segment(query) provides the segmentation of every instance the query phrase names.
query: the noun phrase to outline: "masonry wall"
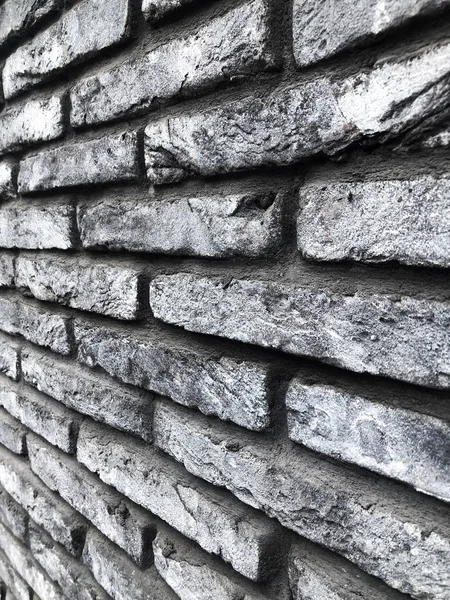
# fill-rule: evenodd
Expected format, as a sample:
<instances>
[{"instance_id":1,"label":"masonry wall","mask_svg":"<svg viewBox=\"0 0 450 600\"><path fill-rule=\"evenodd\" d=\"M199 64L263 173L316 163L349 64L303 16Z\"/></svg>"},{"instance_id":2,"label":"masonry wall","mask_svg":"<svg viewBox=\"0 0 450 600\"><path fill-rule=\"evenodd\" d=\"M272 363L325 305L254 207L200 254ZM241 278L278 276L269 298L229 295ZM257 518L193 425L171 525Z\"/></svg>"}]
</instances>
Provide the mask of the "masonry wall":
<instances>
[{"instance_id":1,"label":"masonry wall","mask_svg":"<svg viewBox=\"0 0 450 600\"><path fill-rule=\"evenodd\" d=\"M450 599L450 310L448 269L450 265L450 2L446 0L71 0L0 0L0 248L0 596L2 600L353 600Z\"/></svg>"}]
</instances>

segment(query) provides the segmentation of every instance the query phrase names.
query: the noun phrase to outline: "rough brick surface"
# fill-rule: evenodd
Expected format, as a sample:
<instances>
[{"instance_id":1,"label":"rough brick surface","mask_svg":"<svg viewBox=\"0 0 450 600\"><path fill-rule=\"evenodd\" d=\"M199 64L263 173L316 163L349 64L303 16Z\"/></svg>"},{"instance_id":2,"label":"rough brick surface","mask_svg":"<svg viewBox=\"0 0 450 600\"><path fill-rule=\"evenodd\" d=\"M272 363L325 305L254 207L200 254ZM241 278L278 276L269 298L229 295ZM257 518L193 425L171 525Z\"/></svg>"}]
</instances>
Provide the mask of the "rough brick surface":
<instances>
[{"instance_id":1,"label":"rough brick surface","mask_svg":"<svg viewBox=\"0 0 450 600\"><path fill-rule=\"evenodd\" d=\"M12 254L8 254L4 251L0 256L0 287L13 287L15 275L14 270L14 258Z\"/></svg>"},{"instance_id":2,"label":"rough brick surface","mask_svg":"<svg viewBox=\"0 0 450 600\"><path fill-rule=\"evenodd\" d=\"M11 160L6 159L0 161L0 200L10 199L16 197L17 193L17 167L15 162Z\"/></svg>"},{"instance_id":3,"label":"rough brick surface","mask_svg":"<svg viewBox=\"0 0 450 600\"><path fill-rule=\"evenodd\" d=\"M17 380L19 376L19 346L10 339L5 336L0 336L0 373L3 373L12 379Z\"/></svg>"},{"instance_id":4,"label":"rough brick surface","mask_svg":"<svg viewBox=\"0 0 450 600\"><path fill-rule=\"evenodd\" d=\"M0 520L2 524L12 532L14 536L25 543L28 541L28 532L29 516L26 510L22 507L0 486Z\"/></svg>"},{"instance_id":5,"label":"rough brick surface","mask_svg":"<svg viewBox=\"0 0 450 600\"><path fill-rule=\"evenodd\" d=\"M17 573L11 564L4 552L0 550L0 578L5 583L9 590L15 595L17 600L30 600L31 593L28 585Z\"/></svg>"},{"instance_id":6,"label":"rough brick surface","mask_svg":"<svg viewBox=\"0 0 450 600\"><path fill-rule=\"evenodd\" d=\"M142 10L147 20L153 22L157 22L168 14L176 11L182 8L199 2L199 0L142 0Z\"/></svg>"},{"instance_id":7,"label":"rough brick surface","mask_svg":"<svg viewBox=\"0 0 450 600\"><path fill-rule=\"evenodd\" d=\"M4 410L0 408L0 444L1 444L16 454L21 455L26 454L26 430L19 421L15 419Z\"/></svg>"},{"instance_id":8,"label":"rough brick surface","mask_svg":"<svg viewBox=\"0 0 450 600\"><path fill-rule=\"evenodd\" d=\"M15 38L39 24L42 20L62 5L61 0L6 0L0 7L0 47L9 41Z\"/></svg>"}]
</instances>

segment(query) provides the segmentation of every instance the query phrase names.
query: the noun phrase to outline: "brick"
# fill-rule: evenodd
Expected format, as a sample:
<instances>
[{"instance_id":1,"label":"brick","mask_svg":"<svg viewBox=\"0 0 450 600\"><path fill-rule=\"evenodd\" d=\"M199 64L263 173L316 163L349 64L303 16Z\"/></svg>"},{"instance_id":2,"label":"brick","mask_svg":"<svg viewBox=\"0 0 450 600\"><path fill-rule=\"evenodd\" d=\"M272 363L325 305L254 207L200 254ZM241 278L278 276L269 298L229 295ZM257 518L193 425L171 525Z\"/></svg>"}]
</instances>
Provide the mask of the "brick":
<instances>
[{"instance_id":1,"label":"brick","mask_svg":"<svg viewBox=\"0 0 450 600\"><path fill-rule=\"evenodd\" d=\"M139 292L140 274L134 269L110 266L96 262L49 256L36 255L19 257L16 262L16 285L29 291L35 298L49 302L55 302L86 311L94 312L126 320L132 320L138 317L140 310Z\"/></svg>"},{"instance_id":2,"label":"brick","mask_svg":"<svg viewBox=\"0 0 450 600\"><path fill-rule=\"evenodd\" d=\"M17 197L17 167L16 162L8 159L0 160L0 200L5 200Z\"/></svg>"},{"instance_id":3,"label":"brick","mask_svg":"<svg viewBox=\"0 0 450 600\"><path fill-rule=\"evenodd\" d=\"M177 598L159 576L154 566L142 571L121 551L98 532L91 530L88 534L83 556L84 561L88 566L99 583L115 600L134 600L138 598L144 600L176 600Z\"/></svg>"},{"instance_id":4,"label":"brick","mask_svg":"<svg viewBox=\"0 0 450 600\"><path fill-rule=\"evenodd\" d=\"M294 56L298 66L303 67L332 56L355 45L367 44L378 37L398 27L405 26L415 17L424 17L430 15L447 6L449 0L404 0L400 3L381 0L367 0L361 1L356 5L349 0L337 2L317 2L313 0L295 0L293 7L293 26Z\"/></svg>"},{"instance_id":5,"label":"brick","mask_svg":"<svg viewBox=\"0 0 450 600\"><path fill-rule=\"evenodd\" d=\"M20 205L15 207L9 206L0 209L0 246L4 248L43 249L49 249L53 248L66 249L74 247L73 238L73 233L75 221L75 214L74 207L66 204L58 205L53 204L45 207L24 206Z\"/></svg>"},{"instance_id":6,"label":"brick","mask_svg":"<svg viewBox=\"0 0 450 600\"><path fill-rule=\"evenodd\" d=\"M255 257L273 254L282 246L282 197L270 194L237 194L207 198L176 199L172 201L139 202L131 200L90 202L82 205L78 212L78 222L83 246L87 248L105 247L109 249L214 257L248 256Z\"/></svg>"},{"instance_id":7,"label":"brick","mask_svg":"<svg viewBox=\"0 0 450 600\"><path fill-rule=\"evenodd\" d=\"M88 569L82 564L74 558L41 529L32 524L30 525L30 546L33 556L50 577L55 582L63 589L66 597L75 600L110 600L110 596L99 586Z\"/></svg>"},{"instance_id":8,"label":"brick","mask_svg":"<svg viewBox=\"0 0 450 600\"><path fill-rule=\"evenodd\" d=\"M72 348L71 337L71 322L67 317L49 312L24 300L16 301L10 298L0 297L0 313L2 317L0 321L0 329L11 334L18 334L22 336L26 339L38 345L47 347L56 352L62 354L69 354Z\"/></svg>"},{"instance_id":9,"label":"brick","mask_svg":"<svg viewBox=\"0 0 450 600\"><path fill-rule=\"evenodd\" d=\"M4 526L0 524L0 548L8 558L12 566L17 572L26 582L42 599L49 600L65 600L61 590L48 576L33 557L29 549L15 538Z\"/></svg>"},{"instance_id":10,"label":"brick","mask_svg":"<svg viewBox=\"0 0 450 600\"><path fill-rule=\"evenodd\" d=\"M139 565L145 567L151 562L151 542L154 537L154 524L151 515L105 484L79 464L75 459L62 453L55 448L34 436L28 437L30 461L32 470L49 488L55 491L69 504L129 555Z\"/></svg>"},{"instance_id":11,"label":"brick","mask_svg":"<svg viewBox=\"0 0 450 600\"><path fill-rule=\"evenodd\" d=\"M449 73L450 43L429 44L424 50L395 59L386 57L369 70L336 82L323 78L302 82L301 86L282 88L261 98L253 96L201 112L170 117L150 123L145 130L145 149L147 176L155 184L169 183L194 175L206 176L274 165L279 166L291 164L320 153L333 154L358 141L384 140L396 135L442 109L447 93L443 80Z\"/></svg>"},{"instance_id":12,"label":"brick","mask_svg":"<svg viewBox=\"0 0 450 600\"><path fill-rule=\"evenodd\" d=\"M15 419L0 407L0 444L16 454L21 455L26 454L26 429L22 426L20 422Z\"/></svg>"},{"instance_id":13,"label":"brick","mask_svg":"<svg viewBox=\"0 0 450 600\"><path fill-rule=\"evenodd\" d=\"M425 137L421 145L425 148L429 149L442 148L447 148L450 144L450 129L449 125L444 124L443 126L439 127L432 133Z\"/></svg>"},{"instance_id":14,"label":"brick","mask_svg":"<svg viewBox=\"0 0 450 600\"><path fill-rule=\"evenodd\" d=\"M131 390L126 387L94 374L88 369L55 357L51 357L35 349L24 349L22 353L22 375L24 380L49 396L54 398L68 407L121 430L140 436L147 441L151 441L152 418L153 414L152 396L144 392Z\"/></svg>"},{"instance_id":15,"label":"brick","mask_svg":"<svg viewBox=\"0 0 450 600\"><path fill-rule=\"evenodd\" d=\"M208 552L219 556L232 565L235 570L253 580L267 579L270 575L270 560L277 547L277 537L279 533L274 525L230 497L211 489L200 481L196 481L178 466L160 458L150 446L117 433L112 439L109 431L101 426L85 422L80 432L78 460L93 472L97 473L102 480L161 518L186 536L192 539Z\"/></svg>"},{"instance_id":16,"label":"brick","mask_svg":"<svg viewBox=\"0 0 450 600\"><path fill-rule=\"evenodd\" d=\"M15 277L14 256L3 251L0 255L0 287L13 287L14 283Z\"/></svg>"},{"instance_id":17,"label":"brick","mask_svg":"<svg viewBox=\"0 0 450 600\"><path fill-rule=\"evenodd\" d=\"M206 91L236 76L242 78L248 74L274 66L275 61L271 48L269 33L269 12L266 0L252 0L220 16L210 19L195 32L184 37L179 37L143 55L112 69L82 80L71 90L71 122L75 127L107 121L157 106L162 101L176 98L182 95Z\"/></svg>"},{"instance_id":18,"label":"brick","mask_svg":"<svg viewBox=\"0 0 450 600\"><path fill-rule=\"evenodd\" d=\"M23 459L12 455L4 449L0 449L0 484L17 503L23 507L33 521L47 531L52 538L60 543L74 556L79 556L83 547L87 526L86 521L56 494L51 491L36 475L31 472L29 463Z\"/></svg>"},{"instance_id":19,"label":"brick","mask_svg":"<svg viewBox=\"0 0 450 600\"><path fill-rule=\"evenodd\" d=\"M325 600L360 600L364 598L375 600L407 600L404 595L390 588L377 579L364 573L350 562L327 550L304 539L300 539L293 544L289 557L289 573L290 585L294 600Z\"/></svg>"},{"instance_id":20,"label":"brick","mask_svg":"<svg viewBox=\"0 0 450 600\"><path fill-rule=\"evenodd\" d=\"M450 362L450 307L449 303L430 300L419 300L409 297L394 298L386 295L368 294L341 295L294 285L252 280L225 280L186 274L159 276L151 284L150 303L155 316L165 322L181 326L188 330L225 337L276 349L298 355L309 356L354 371L386 376L421 385L437 388L450 388Z\"/></svg>"},{"instance_id":21,"label":"brick","mask_svg":"<svg viewBox=\"0 0 450 600\"><path fill-rule=\"evenodd\" d=\"M155 566L161 576L174 591L181 600L188 600L194 598L198 600L234 600L238 598L245 600L259 600L268 599L269 597L251 589L247 582L238 579L231 573L227 573L211 562L208 556L192 547L185 544L179 539L175 540L172 536L158 534L153 544L155 560Z\"/></svg>"},{"instance_id":22,"label":"brick","mask_svg":"<svg viewBox=\"0 0 450 600\"><path fill-rule=\"evenodd\" d=\"M175 12L186 6L198 4L199 0L142 0L142 10L145 17L149 22L156 22L163 18L168 14Z\"/></svg>"},{"instance_id":23,"label":"brick","mask_svg":"<svg viewBox=\"0 0 450 600\"><path fill-rule=\"evenodd\" d=\"M62 3L61 0L31 0L6 0L0 7L0 47L14 39L24 35L35 27L44 19L61 7Z\"/></svg>"},{"instance_id":24,"label":"brick","mask_svg":"<svg viewBox=\"0 0 450 600\"><path fill-rule=\"evenodd\" d=\"M11 592L16 596L17 600L30 600L31 595L29 586L17 573L2 550L0 550L0 579L2 579Z\"/></svg>"},{"instance_id":25,"label":"brick","mask_svg":"<svg viewBox=\"0 0 450 600\"><path fill-rule=\"evenodd\" d=\"M11 531L14 536L26 544L28 540L28 526L29 518L28 513L3 489L0 485L0 522Z\"/></svg>"},{"instance_id":26,"label":"brick","mask_svg":"<svg viewBox=\"0 0 450 600\"><path fill-rule=\"evenodd\" d=\"M366 477L359 472L323 460L306 450L284 447L268 441L263 445L240 432L233 442L233 431L221 424L197 415L193 418L189 411L180 407L159 405L155 412L155 445L183 464L192 473L218 486L225 487L246 503L263 510L280 521L282 525L313 541L341 554L370 574L380 578L392 587L416 598L426 597L444 600L448 595L450 588L450 576L448 567L450 548L449 507L390 481Z\"/></svg>"},{"instance_id":27,"label":"brick","mask_svg":"<svg viewBox=\"0 0 450 600\"><path fill-rule=\"evenodd\" d=\"M321 453L362 466L392 478L401 480L428 494L450 501L450 476L448 468L448 456L450 448L450 410L444 418L422 413L423 407L419 397L415 406L403 406L389 398L379 401L354 393L350 393L328 385L304 383L300 378L292 380L287 395L289 438Z\"/></svg>"},{"instance_id":28,"label":"brick","mask_svg":"<svg viewBox=\"0 0 450 600\"><path fill-rule=\"evenodd\" d=\"M0 335L0 372L12 379L16 381L19 377L19 345L6 336Z\"/></svg>"},{"instance_id":29,"label":"brick","mask_svg":"<svg viewBox=\"0 0 450 600\"><path fill-rule=\"evenodd\" d=\"M61 404L27 387L15 388L0 388L0 405L24 425L64 451L70 453L74 453L76 449L76 441L81 417Z\"/></svg>"},{"instance_id":30,"label":"brick","mask_svg":"<svg viewBox=\"0 0 450 600\"><path fill-rule=\"evenodd\" d=\"M338 261L349 260L375 263L389 261L418 266L450 267L450 240L447 232L450 227L450 179L437 179L431 176L420 176L403 180L397 179L349 183L311 184L300 191L301 210L298 219L298 248L306 258L323 261Z\"/></svg>"},{"instance_id":31,"label":"brick","mask_svg":"<svg viewBox=\"0 0 450 600\"><path fill-rule=\"evenodd\" d=\"M31 100L17 108L8 109L0 115L0 154L16 150L41 142L53 140L61 137L64 131L62 98L58 96L53 96L45 100Z\"/></svg>"},{"instance_id":32,"label":"brick","mask_svg":"<svg viewBox=\"0 0 450 600\"><path fill-rule=\"evenodd\" d=\"M5 98L9 99L26 90L54 77L65 69L88 59L92 56L126 39L128 33L129 5L128 0L84 0L65 13L60 20L35 36L31 41L22 46L6 59L3 74L3 85Z\"/></svg>"},{"instance_id":33,"label":"brick","mask_svg":"<svg viewBox=\"0 0 450 600\"><path fill-rule=\"evenodd\" d=\"M28 157L21 161L18 179L18 185L20 193L25 193L79 185L100 184L136 180L139 171L137 157L137 139L134 133L124 133L117 135L112 135L86 142L65 146L52 150L45 150L34 156Z\"/></svg>"},{"instance_id":34,"label":"brick","mask_svg":"<svg viewBox=\"0 0 450 600\"><path fill-rule=\"evenodd\" d=\"M182 344L161 340L159 333L153 336L147 331L144 338L119 333L112 329L95 327L76 319L75 326L75 336L78 347L78 359L91 367L99 366L122 381L169 397L181 404L195 407L207 414L214 414L222 419L229 420L249 429L262 430L270 424L270 396L269 387L270 373L267 366L219 355L209 356Z\"/></svg>"}]
</instances>

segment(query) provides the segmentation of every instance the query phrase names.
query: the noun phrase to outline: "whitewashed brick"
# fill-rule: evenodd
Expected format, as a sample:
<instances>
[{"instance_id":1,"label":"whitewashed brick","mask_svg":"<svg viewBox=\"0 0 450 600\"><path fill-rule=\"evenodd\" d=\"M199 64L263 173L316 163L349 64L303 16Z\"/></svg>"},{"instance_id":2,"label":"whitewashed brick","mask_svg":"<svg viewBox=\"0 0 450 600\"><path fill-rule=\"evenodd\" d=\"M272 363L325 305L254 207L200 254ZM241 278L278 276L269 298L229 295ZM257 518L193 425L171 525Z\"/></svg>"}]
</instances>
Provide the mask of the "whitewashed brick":
<instances>
[{"instance_id":1,"label":"whitewashed brick","mask_svg":"<svg viewBox=\"0 0 450 600\"><path fill-rule=\"evenodd\" d=\"M10 199L17 196L17 165L15 161L5 159L0 161L0 200Z\"/></svg>"},{"instance_id":2,"label":"whitewashed brick","mask_svg":"<svg viewBox=\"0 0 450 600\"><path fill-rule=\"evenodd\" d=\"M6 337L7 336L0 335L0 372L12 379L17 380L19 376L19 350L20 346L11 339Z\"/></svg>"},{"instance_id":3,"label":"whitewashed brick","mask_svg":"<svg viewBox=\"0 0 450 600\"><path fill-rule=\"evenodd\" d=\"M15 419L8 413L4 410L0 408L0 444L7 448L12 452L19 455L23 455L26 454L26 435L27 431L20 422Z\"/></svg>"},{"instance_id":4,"label":"whitewashed brick","mask_svg":"<svg viewBox=\"0 0 450 600\"><path fill-rule=\"evenodd\" d=\"M0 7L0 47L11 40L24 35L30 30L40 23L43 19L62 6L62 0L23 0L6 0Z\"/></svg>"},{"instance_id":5,"label":"whitewashed brick","mask_svg":"<svg viewBox=\"0 0 450 600\"><path fill-rule=\"evenodd\" d=\"M28 537L28 530L29 516L22 506L20 506L0 485L0 522L12 532L14 536L25 543L27 543Z\"/></svg>"},{"instance_id":6,"label":"whitewashed brick","mask_svg":"<svg viewBox=\"0 0 450 600\"><path fill-rule=\"evenodd\" d=\"M15 277L14 256L3 251L0 255L0 287L13 287Z\"/></svg>"},{"instance_id":7,"label":"whitewashed brick","mask_svg":"<svg viewBox=\"0 0 450 600\"><path fill-rule=\"evenodd\" d=\"M2 550L0 550L0 578L14 595L15 595L17 600L30 600L31 594L28 584L19 576Z\"/></svg>"}]
</instances>

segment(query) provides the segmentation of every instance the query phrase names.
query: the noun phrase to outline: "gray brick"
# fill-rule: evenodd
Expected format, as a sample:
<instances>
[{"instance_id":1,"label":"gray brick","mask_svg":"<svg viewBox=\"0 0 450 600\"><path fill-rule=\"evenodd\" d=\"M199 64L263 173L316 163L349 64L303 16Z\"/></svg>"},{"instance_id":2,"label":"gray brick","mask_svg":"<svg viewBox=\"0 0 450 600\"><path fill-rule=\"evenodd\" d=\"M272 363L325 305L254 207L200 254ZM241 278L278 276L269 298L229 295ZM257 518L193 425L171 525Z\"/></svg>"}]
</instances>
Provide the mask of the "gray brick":
<instances>
[{"instance_id":1,"label":"gray brick","mask_svg":"<svg viewBox=\"0 0 450 600\"><path fill-rule=\"evenodd\" d=\"M282 223L282 197L269 194L236 194L206 198L176 199L172 201L139 202L131 200L90 202L82 205L78 213L78 220L83 246L87 248L104 247L110 249L214 257L247 256L256 257L274 253L281 247Z\"/></svg>"},{"instance_id":2,"label":"gray brick","mask_svg":"<svg viewBox=\"0 0 450 600\"><path fill-rule=\"evenodd\" d=\"M134 133L124 133L117 135L113 135L86 142L65 146L52 150L46 150L34 156L28 157L21 161L18 179L18 186L21 193L82 185L127 181L136 179L139 171L137 157L137 139Z\"/></svg>"},{"instance_id":3,"label":"gray brick","mask_svg":"<svg viewBox=\"0 0 450 600\"><path fill-rule=\"evenodd\" d=\"M36 475L31 472L29 462L12 454L6 450L0 448L0 484L17 503L24 508L31 518L51 535L53 539L61 543L72 555L79 556L81 552L87 527L86 521L74 510L56 494L51 491ZM36 438L31 433L32 441Z\"/></svg>"},{"instance_id":4,"label":"gray brick","mask_svg":"<svg viewBox=\"0 0 450 600\"><path fill-rule=\"evenodd\" d=\"M429 149L442 148L447 148L450 144L450 127L448 124L444 124L436 129L436 130L425 137L421 144L425 148Z\"/></svg>"},{"instance_id":5,"label":"gray brick","mask_svg":"<svg viewBox=\"0 0 450 600\"><path fill-rule=\"evenodd\" d=\"M450 226L450 179L437 179L431 176L420 176L410 179L397 179L351 183L311 184L300 191L301 209L298 219L298 246L304 256L313 260L330 261L352 260L367 262L395 261L411 265L424 266L450 267L450 237L448 233Z\"/></svg>"},{"instance_id":6,"label":"gray brick","mask_svg":"<svg viewBox=\"0 0 450 600\"><path fill-rule=\"evenodd\" d=\"M272 165L288 165L320 153L333 154L354 142L392 137L442 109L447 97L445 78L449 74L450 43L431 44L418 52L395 59L386 57L369 70L334 83L325 78L302 82L301 86L280 89L261 98L253 96L202 112L170 117L150 123L145 130L145 147L147 174L150 181L156 184L169 183L193 175L206 176Z\"/></svg>"},{"instance_id":7,"label":"gray brick","mask_svg":"<svg viewBox=\"0 0 450 600\"><path fill-rule=\"evenodd\" d=\"M165 600L178 600L176 596L159 576L154 566L146 570L142 571L121 551L98 532L91 530L88 534L83 556L84 561L88 566L99 583L115 600Z\"/></svg>"},{"instance_id":8,"label":"gray brick","mask_svg":"<svg viewBox=\"0 0 450 600\"><path fill-rule=\"evenodd\" d=\"M2 550L0 550L0 579L2 579L11 592L15 594L17 600L30 600L31 595L30 593L30 589L27 583L20 577L12 566L11 563Z\"/></svg>"},{"instance_id":9,"label":"gray brick","mask_svg":"<svg viewBox=\"0 0 450 600\"><path fill-rule=\"evenodd\" d=\"M26 429L22 426L20 422L15 419L4 410L0 408L0 444L7 448L14 453L20 455L26 454Z\"/></svg>"},{"instance_id":10,"label":"gray brick","mask_svg":"<svg viewBox=\"0 0 450 600\"><path fill-rule=\"evenodd\" d=\"M295 441L324 454L362 466L392 478L407 482L425 493L450 501L450 475L448 467L448 459L450 452L450 410L447 410L447 419L421 413L422 405L418 398L416 408L404 407L389 398L379 401L327 385L317 384L306 384L300 379L294 379L289 388L286 399L288 410L289 437Z\"/></svg>"},{"instance_id":11,"label":"gray brick","mask_svg":"<svg viewBox=\"0 0 450 600\"><path fill-rule=\"evenodd\" d=\"M365 477L361 473L323 460L306 450L287 448L268 441L262 445L241 431L235 442L230 443L231 431L223 425L197 415L193 418L189 411L180 407L159 405L155 413L155 442L158 447L183 463L189 471L218 486L225 487L246 503L263 510L300 535L340 553L367 572L381 578L389 585L416 598L447 599L450 588L450 576L448 569L450 546L449 507L390 481Z\"/></svg>"},{"instance_id":12,"label":"gray brick","mask_svg":"<svg viewBox=\"0 0 450 600\"><path fill-rule=\"evenodd\" d=\"M70 334L71 330L71 325L70 321L67 317L49 312L24 300L18 301L4 297L0 297L0 329L11 334L18 334L22 336L26 339L38 345L48 347L55 352L62 354L69 354L71 350L72 346Z\"/></svg>"},{"instance_id":13,"label":"gray brick","mask_svg":"<svg viewBox=\"0 0 450 600\"><path fill-rule=\"evenodd\" d=\"M15 161L6 159L0 161L0 200L10 199L17 196L17 165Z\"/></svg>"},{"instance_id":14,"label":"gray brick","mask_svg":"<svg viewBox=\"0 0 450 600\"><path fill-rule=\"evenodd\" d=\"M8 109L0 115L0 154L38 143L55 139L60 137L64 132L62 98L57 96L53 96L46 100L31 100L17 108Z\"/></svg>"},{"instance_id":15,"label":"gray brick","mask_svg":"<svg viewBox=\"0 0 450 600\"><path fill-rule=\"evenodd\" d=\"M114 427L139 436L147 441L151 441L152 433L153 398L147 393L138 390L134 391L117 383L112 383L105 377L100 377L89 370L55 357L51 357L35 349L24 349L22 353L22 375L24 380L46 394L61 402L66 406L80 413L88 415L101 422L105 422Z\"/></svg>"},{"instance_id":16,"label":"gray brick","mask_svg":"<svg viewBox=\"0 0 450 600\"><path fill-rule=\"evenodd\" d=\"M165 17L165 16L182 8L194 4L199 3L199 0L142 0L142 10L146 19L151 22L156 22Z\"/></svg>"},{"instance_id":17,"label":"gray brick","mask_svg":"<svg viewBox=\"0 0 450 600\"><path fill-rule=\"evenodd\" d=\"M126 320L132 320L138 317L140 310L140 303L138 298L140 274L134 269L111 266L95 262L49 256L36 255L19 257L16 262L16 285L29 291L35 298L49 302L57 302L75 308L107 315Z\"/></svg>"},{"instance_id":18,"label":"gray brick","mask_svg":"<svg viewBox=\"0 0 450 600\"><path fill-rule=\"evenodd\" d=\"M19 346L13 340L2 335L0 335L0 372L12 379L17 380L19 376Z\"/></svg>"},{"instance_id":19,"label":"gray brick","mask_svg":"<svg viewBox=\"0 0 450 600\"><path fill-rule=\"evenodd\" d=\"M28 537L28 527L29 517L27 512L0 486L0 522L12 532L14 536L25 543L27 543Z\"/></svg>"},{"instance_id":20,"label":"gray brick","mask_svg":"<svg viewBox=\"0 0 450 600\"><path fill-rule=\"evenodd\" d=\"M74 459L34 436L28 437L31 468L46 485L57 493L110 539L119 546L139 565L144 567L148 565L151 559L151 541L154 536L154 525L151 515L105 484L84 468Z\"/></svg>"},{"instance_id":21,"label":"gray brick","mask_svg":"<svg viewBox=\"0 0 450 600\"><path fill-rule=\"evenodd\" d=\"M157 318L192 331L221 336L276 349L298 355L309 356L354 371L387 376L417 384L438 388L450 388L450 307L449 303L403 297L399 299L385 295L358 294L352 295L335 294L294 285L252 280L225 280L188 274L157 277L151 284L151 308Z\"/></svg>"},{"instance_id":22,"label":"gray brick","mask_svg":"<svg viewBox=\"0 0 450 600\"><path fill-rule=\"evenodd\" d=\"M277 547L278 530L275 526L234 499L211 489L200 481L196 481L182 469L160 458L150 446L117 433L112 440L108 429L85 421L80 432L78 460L100 476L102 480L161 518L183 534L192 539L208 552L220 556L232 565L235 570L253 580L265 579L270 575L270 560Z\"/></svg>"},{"instance_id":23,"label":"gray brick","mask_svg":"<svg viewBox=\"0 0 450 600\"><path fill-rule=\"evenodd\" d=\"M243 77L247 74L273 66L275 61L271 51L268 22L269 12L266 0L250 0L221 16L210 19L195 32L184 37L179 37L145 54L114 68L83 80L75 85L71 93L72 114L71 121L75 127L106 121L157 106L159 102L186 94L207 90L236 76Z\"/></svg>"},{"instance_id":24,"label":"gray brick","mask_svg":"<svg viewBox=\"0 0 450 600\"><path fill-rule=\"evenodd\" d=\"M46 17L57 9L61 7L63 1L59 0L6 0L0 7L0 47L11 40L16 38L22 36L37 25Z\"/></svg>"},{"instance_id":25,"label":"gray brick","mask_svg":"<svg viewBox=\"0 0 450 600\"><path fill-rule=\"evenodd\" d=\"M118 333L113 329L93 327L76 319L75 332L79 360L91 367L100 366L109 373L123 381L169 397L180 404L196 407L206 414L214 414L225 420L231 420L249 429L262 430L270 424L269 370L267 366L219 355L210 356L178 343L162 340L158 333L153 336L148 331L144 338Z\"/></svg>"},{"instance_id":26,"label":"gray brick","mask_svg":"<svg viewBox=\"0 0 450 600\"><path fill-rule=\"evenodd\" d=\"M425 17L449 5L448 0L404 0L400 2L380 0L361 0L356 4L350 0L341 0L337 2L318 2L314 0L295 0L293 10L293 27L294 55L298 66L307 66L336 54L357 44L368 43L385 33L397 27L404 26L414 17Z\"/></svg>"},{"instance_id":27,"label":"gray brick","mask_svg":"<svg viewBox=\"0 0 450 600\"><path fill-rule=\"evenodd\" d=\"M12 287L14 284L15 277L14 256L3 251L0 255L0 287Z\"/></svg>"},{"instance_id":28,"label":"gray brick","mask_svg":"<svg viewBox=\"0 0 450 600\"><path fill-rule=\"evenodd\" d=\"M38 34L29 42L22 46L6 59L3 74L3 85L5 98L9 99L21 92L53 77L70 66L86 60L91 56L125 39L128 31L129 7L129 0L84 0L65 13L61 19L44 31Z\"/></svg>"},{"instance_id":29,"label":"gray brick","mask_svg":"<svg viewBox=\"0 0 450 600\"><path fill-rule=\"evenodd\" d=\"M39 207L18 205L15 207L11 206L0 208L0 246L7 248L40 249L49 249L53 248L68 249L73 247L73 232L75 221L75 208L67 204L57 205L53 204L49 206Z\"/></svg>"}]
</instances>

